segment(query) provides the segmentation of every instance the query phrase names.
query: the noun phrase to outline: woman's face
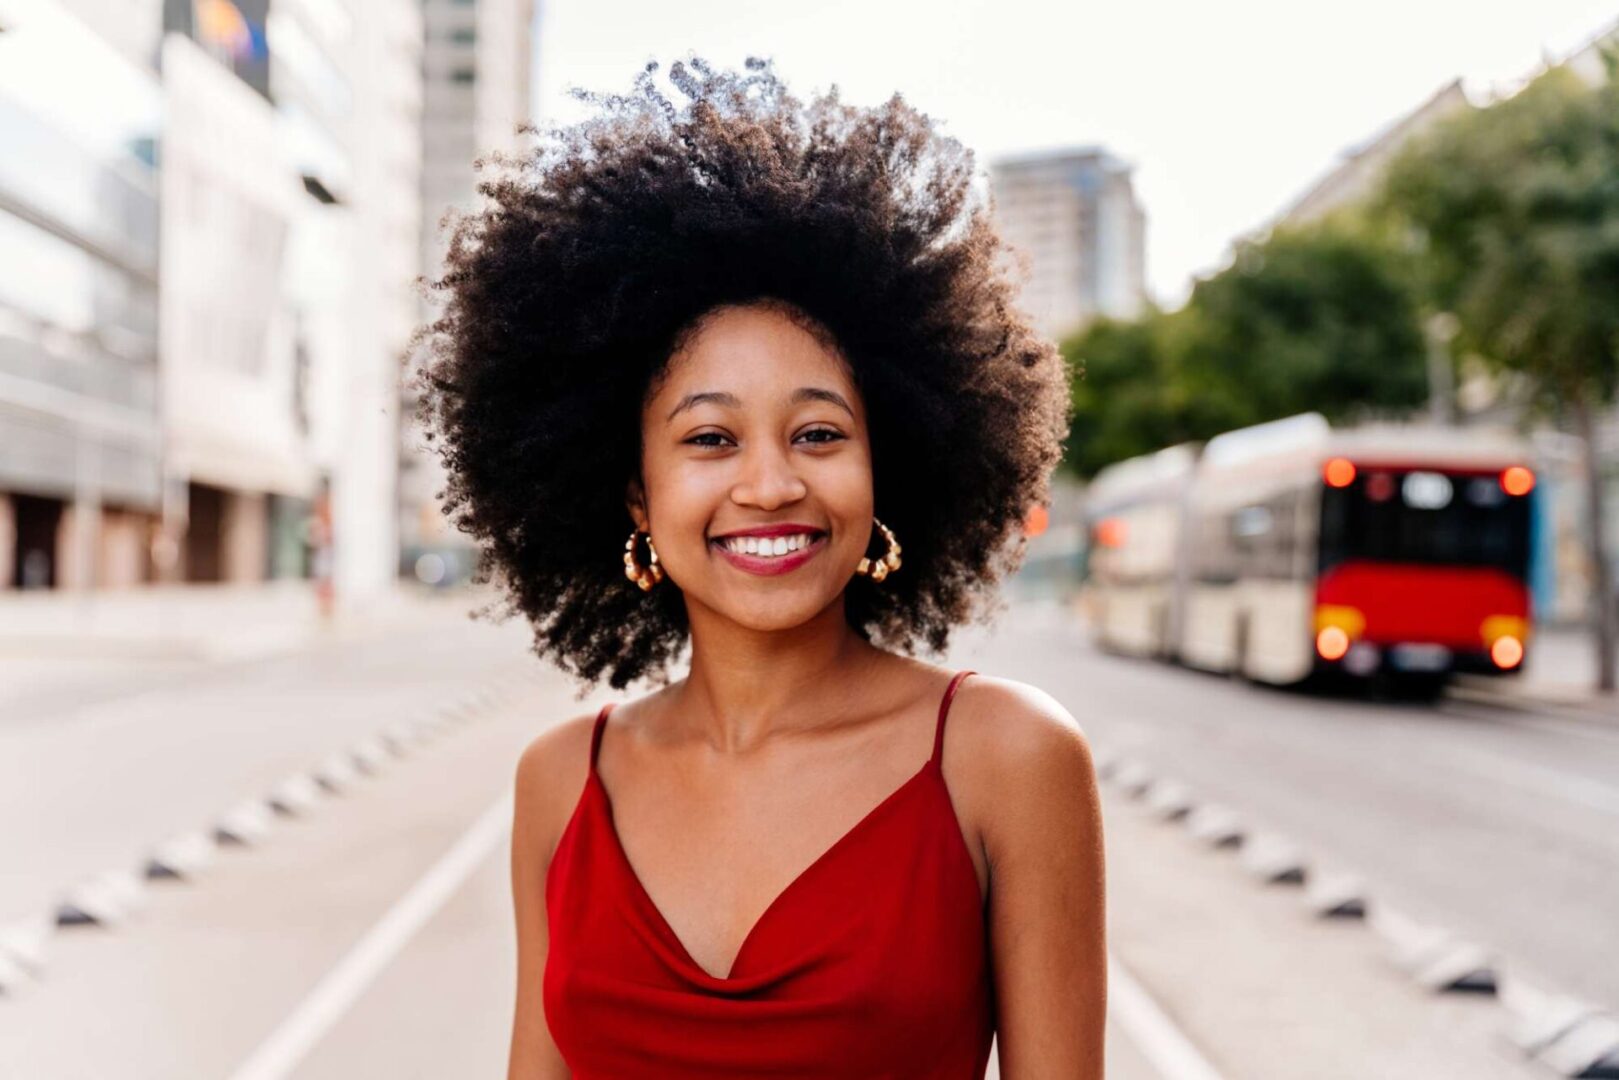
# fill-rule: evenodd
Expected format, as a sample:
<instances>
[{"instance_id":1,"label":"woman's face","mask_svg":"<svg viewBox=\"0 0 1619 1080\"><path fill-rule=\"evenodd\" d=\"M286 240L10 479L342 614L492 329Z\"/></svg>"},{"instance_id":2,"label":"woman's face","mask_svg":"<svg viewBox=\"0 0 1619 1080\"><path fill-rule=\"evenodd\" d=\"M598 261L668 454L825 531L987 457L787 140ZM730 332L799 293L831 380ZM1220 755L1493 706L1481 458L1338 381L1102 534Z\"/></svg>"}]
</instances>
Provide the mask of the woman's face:
<instances>
[{"instance_id":1,"label":"woman's face","mask_svg":"<svg viewBox=\"0 0 1619 1080\"><path fill-rule=\"evenodd\" d=\"M863 403L841 358L785 314L765 306L738 306L713 312L675 357L643 412L642 489L631 488L629 509L638 527L649 531L666 575L680 587L695 621L704 609L754 630L776 630L799 626L839 600L870 540L873 527L873 487L870 448Z\"/></svg>"}]
</instances>

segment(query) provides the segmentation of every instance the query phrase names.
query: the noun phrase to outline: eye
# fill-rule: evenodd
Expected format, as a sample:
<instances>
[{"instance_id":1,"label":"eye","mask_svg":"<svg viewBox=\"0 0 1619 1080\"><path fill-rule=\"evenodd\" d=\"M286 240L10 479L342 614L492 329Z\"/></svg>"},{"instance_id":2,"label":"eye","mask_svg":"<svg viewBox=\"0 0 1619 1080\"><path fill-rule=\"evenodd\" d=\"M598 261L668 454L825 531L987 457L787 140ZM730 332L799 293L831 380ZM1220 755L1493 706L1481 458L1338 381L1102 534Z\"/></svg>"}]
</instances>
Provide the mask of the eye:
<instances>
[{"instance_id":1,"label":"eye","mask_svg":"<svg viewBox=\"0 0 1619 1080\"><path fill-rule=\"evenodd\" d=\"M826 427L820 427L808 430L802 433L800 437L810 442L823 444L842 440L847 437L834 428Z\"/></svg>"},{"instance_id":2,"label":"eye","mask_svg":"<svg viewBox=\"0 0 1619 1080\"><path fill-rule=\"evenodd\" d=\"M682 441L687 444L708 448L716 448L722 446L727 441L725 436L717 432L701 432Z\"/></svg>"}]
</instances>

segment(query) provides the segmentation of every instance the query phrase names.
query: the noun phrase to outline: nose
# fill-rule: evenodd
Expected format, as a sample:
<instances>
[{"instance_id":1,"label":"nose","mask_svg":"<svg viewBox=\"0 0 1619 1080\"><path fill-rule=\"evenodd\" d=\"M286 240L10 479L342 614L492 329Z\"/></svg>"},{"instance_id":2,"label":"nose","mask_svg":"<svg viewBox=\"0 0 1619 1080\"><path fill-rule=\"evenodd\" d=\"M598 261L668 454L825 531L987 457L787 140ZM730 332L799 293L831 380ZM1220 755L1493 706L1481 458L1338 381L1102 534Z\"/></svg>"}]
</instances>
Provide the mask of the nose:
<instances>
[{"instance_id":1,"label":"nose","mask_svg":"<svg viewBox=\"0 0 1619 1080\"><path fill-rule=\"evenodd\" d=\"M756 444L741 455L741 473L731 492L731 499L740 505L747 505L769 510L798 501L807 494L807 486L798 474L789 455L776 446Z\"/></svg>"}]
</instances>

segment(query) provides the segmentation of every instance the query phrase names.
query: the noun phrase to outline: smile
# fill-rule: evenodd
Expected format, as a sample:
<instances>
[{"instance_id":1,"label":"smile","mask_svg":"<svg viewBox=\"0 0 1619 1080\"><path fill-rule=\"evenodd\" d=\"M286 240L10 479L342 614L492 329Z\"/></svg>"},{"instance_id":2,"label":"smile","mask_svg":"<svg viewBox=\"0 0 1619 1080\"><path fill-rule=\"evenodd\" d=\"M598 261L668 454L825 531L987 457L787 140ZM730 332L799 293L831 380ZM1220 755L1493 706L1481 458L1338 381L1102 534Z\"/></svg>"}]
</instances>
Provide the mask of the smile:
<instances>
[{"instance_id":1,"label":"smile","mask_svg":"<svg viewBox=\"0 0 1619 1080\"><path fill-rule=\"evenodd\" d=\"M755 536L737 536L718 538L710 542L715 550L729 563L739 569L752 574L769 575L785 573L807 562L826 545L826 533L797 533L773 537Z\"/></svg>"}]
</instances>

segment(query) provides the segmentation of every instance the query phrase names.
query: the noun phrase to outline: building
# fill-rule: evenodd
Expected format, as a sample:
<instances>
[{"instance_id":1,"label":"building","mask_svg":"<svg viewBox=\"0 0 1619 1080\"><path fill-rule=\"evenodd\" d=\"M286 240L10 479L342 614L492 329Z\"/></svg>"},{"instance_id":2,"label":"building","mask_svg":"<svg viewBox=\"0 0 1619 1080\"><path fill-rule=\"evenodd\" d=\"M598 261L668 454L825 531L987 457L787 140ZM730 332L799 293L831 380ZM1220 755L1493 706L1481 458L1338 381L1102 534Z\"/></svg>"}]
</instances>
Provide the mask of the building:
<instances>
[{"instance_id":1,"label":"building","mask_svg":"<svg viewBox=\"0 0 1619 1080\"><path fill-rule=\"evenodd\" d=\"M421 0L425 39L423 55L424 105L422 116L422 267L427 274L437 272L446 243L438 224L448 208L471 210L476 203L474 161L483 152L516 147L515 128L530 117L533 0Z\"/></svg>"},{"instance_id":2,"label":"building","mask_svg":"<svg viewBox=\"0 0 1619 1080\"><path fill-rule=\"evenodd\" d=\"M10 584L89 588L146 582L249 582L314 574L311 521L330 512L334 536L329 559L337 598L351 604L393 584L397 562L397 424L402 355L420 316L413 287L420 259L422 36L419 0L0 0L0 136L23 149L0 166L0 356L0 549Z\"/></svg>"},{"instance_id":3,"label":"building","mask_svg":"<svg viewBox=\"0 0 1619 1080\"><path fill-rule=\"evenodd\" d=\"M155 166L163 99L155 77L56 4L0 0L0 207L0 465L0 590L136 585L156 578L153 551L164 504L158 326L159 179Z\"/></svg>"},{"instance_id":4,"label":"building","mask_svg":"<svg viewBox=\"0 0 1619 1080\"><path fill-rule=\"evenodd\" d=\"M184 581L244 581L329 574L338 598L349 605L392 584L397 555L395 435L401 355L417 318L413 295L420 214L421 20L412 0L231 0L168 0L162 72L169 103L164 166L165 204L188 209L172 218L164 234L164 355L171 471L185 483ZM310 519L329 512L334 536L329 551L310 543Z\"/></svg>"},{"instance_id":5,"label":"building","mask_svg":"<svg viewBox=\"0 0 1619 1080\"><path fill-rule=\"evenodd\" d=\"M493 150L519 152L525 144L516 129L530 117L534 0L421 0L424 24L421 197L421 272L430 279L439 275L448 237L441 223L447 212L474 210L477 204L475 159ZM471 569L472 547L446 520L438 494L445 484L445 473L412 419L418 402L407 391L399 436L399 476L400 572L432 584L462 579Z\"/></svg>"},{"instance_id":6,"label":"building","mask_svg":"<svg viewBox=\"0 0 1619 1080\"><path fill-rule=\"evenodd\" d=\"M1099 147L1041 153L995 161L989 170L995 220L999 231L1025 263L1021 301L1042 332L1054 338L1064 337L1098 316L1121 319L1135 318L1145 306L1145 215L1135 196L1131 167Z\"/></svg>"}]
</instances>

